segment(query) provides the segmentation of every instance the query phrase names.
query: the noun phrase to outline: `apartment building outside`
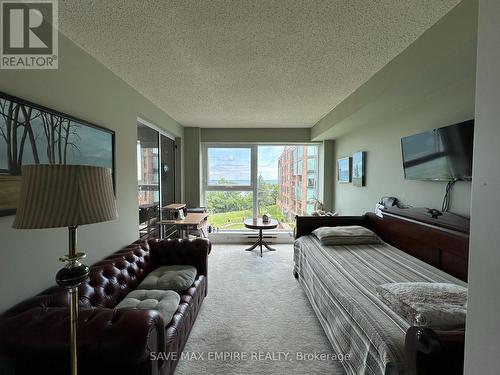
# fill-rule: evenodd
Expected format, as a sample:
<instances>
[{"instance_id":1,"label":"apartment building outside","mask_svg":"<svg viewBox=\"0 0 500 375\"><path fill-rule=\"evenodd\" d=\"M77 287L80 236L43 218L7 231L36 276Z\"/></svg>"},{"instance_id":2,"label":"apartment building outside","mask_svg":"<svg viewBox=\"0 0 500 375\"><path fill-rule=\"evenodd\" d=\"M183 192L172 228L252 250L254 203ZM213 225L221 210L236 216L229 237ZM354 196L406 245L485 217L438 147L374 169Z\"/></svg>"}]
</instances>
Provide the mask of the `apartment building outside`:
<instances>
[{"instance_id":1,"label":"apartment building outside","mask_svg":"<svg viewBox=\"0 0 500 375\"><path fill-rule=\"evenodd\" d=\"M159 201L159 180L158 151L158 147L141 147L139 142L138 153L138 190L139 205L144 205L158 203Z\"/></svg>"},{"instance_id":2,"label":"apartment building outside","mask_svg":"<svg viewBox=\"0 0 500 375\"><path fill-rule=\"evenodd\" d=\"M288 221L293 222L295 215L304 215L311 214L314 209L314 198L318 197L318 147L314 145L296 145L285 147L281 155L278 160L278 193L277 204Z\"/></svg>"}]
</instances>

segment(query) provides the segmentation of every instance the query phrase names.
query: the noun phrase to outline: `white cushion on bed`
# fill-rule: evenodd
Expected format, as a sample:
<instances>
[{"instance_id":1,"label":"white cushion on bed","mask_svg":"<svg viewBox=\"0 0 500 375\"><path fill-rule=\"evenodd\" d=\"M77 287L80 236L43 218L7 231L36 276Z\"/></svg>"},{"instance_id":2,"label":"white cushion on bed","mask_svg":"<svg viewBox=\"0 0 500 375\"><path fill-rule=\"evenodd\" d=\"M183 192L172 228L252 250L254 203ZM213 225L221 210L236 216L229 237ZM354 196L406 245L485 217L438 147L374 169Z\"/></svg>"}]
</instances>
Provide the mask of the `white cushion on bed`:
<instances>
[{"instance_id":1,"label":"white cushion on bed","mask_svg":"<svg viewBox=\"0 0 500 375\"><path fill-rule=\"evenodd\" d=\"M449 283L404 282L402 283L390 283L377 286L376 290L380 299L395 312L403 318L410 324L420 326L424 326L443 329L457 329L464 328L465 324L467 304L467 289L461 286Z\"/></svg>"},{"instance_id":2,"label":"white cushion on bed","mask_svg":"<svg viewBox=\"0 0 500 375\"><path fill-rule=\"evenodd\" d=\"M352 226L319 227L312 232L320 241L322 245L328 245L332 246L339 245L377 244L381 243L380 238L372 231L364 227L363 226Z\"/></svg>"}]
</instances>

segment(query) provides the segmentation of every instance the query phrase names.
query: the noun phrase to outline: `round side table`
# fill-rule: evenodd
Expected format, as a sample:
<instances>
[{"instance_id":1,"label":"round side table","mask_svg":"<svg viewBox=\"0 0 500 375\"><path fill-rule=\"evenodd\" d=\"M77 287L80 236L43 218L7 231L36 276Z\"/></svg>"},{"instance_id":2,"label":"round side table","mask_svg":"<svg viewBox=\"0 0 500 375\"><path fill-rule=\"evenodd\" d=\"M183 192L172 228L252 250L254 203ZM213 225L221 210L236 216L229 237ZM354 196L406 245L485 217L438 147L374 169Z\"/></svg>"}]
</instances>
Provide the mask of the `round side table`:
<instances>
[{"instance_id":1,"label":"round side table","mask_svg":"<svg viewBox=\"0 0 500 375\"><path fill-rule=\"evenodd\" d=\"M276 249L270 247L263 239L263 230L270 229L275 229L278 225L278 221L270 218L269 222L263 222L261 218L254 219L250 218L244 220L244 224L246 228L250 229L259 230L259 237L256 243L251 247L244 250L251 251L260 245L260 254L262 258L262 246L264 246L270 251L275 251Z\"/></svg>"}]
</instances>

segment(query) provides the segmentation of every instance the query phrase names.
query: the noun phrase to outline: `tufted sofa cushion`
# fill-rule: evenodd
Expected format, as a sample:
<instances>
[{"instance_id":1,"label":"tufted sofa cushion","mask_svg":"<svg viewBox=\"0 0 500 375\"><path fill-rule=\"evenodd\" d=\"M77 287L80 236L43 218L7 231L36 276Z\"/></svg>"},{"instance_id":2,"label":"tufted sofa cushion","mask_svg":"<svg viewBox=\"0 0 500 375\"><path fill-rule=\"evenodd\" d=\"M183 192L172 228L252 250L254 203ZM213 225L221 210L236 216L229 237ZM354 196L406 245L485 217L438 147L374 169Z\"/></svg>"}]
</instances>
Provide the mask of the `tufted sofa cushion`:
<instances>
[{"instance_id":1,"label":"tufted sofa cushion","mask_svg":"<svg viewBox=\"0 0 500 375\"><path fill-rule=\"evenodd\" d=\"M149 245L147 241L138 241L109 256L91 267L88 279L79 286L79 294L80 306L85 307L90 307L113 308L130 292L136 289L139 284L156 266L152 264Z\"/></svg>"},{"instance_id":2,"label":"tufted sofa cushion","mask_svg":"<svg viewBox=\"0 0 500 375\"><path fill-rule=\"evenodd\" d=\"M180 300L179 294L171 290L134 290L127 295L114 309L127 308L155 310L163 317L163 319L166 326L171 320L178 307Z\"/></svg>"},{"instance_id":3,"label":"tufted sofa cushion","mask_svg":"<svg viewBox=\"0 0 500 375\"><path fill-rule=\"evenodd\" d=\"M163 266L156 269L146 276L146 277L139 286L138 289L152 289L182 291L188 289L194 282L197 272L196 267L189 265L174 265L170 266Z\"/></svg>"},{"instance_id":4,"label":"tufted sofa cushion","mask_svg":"<svg viewBox=\"0 0 500 375\"><path fill-rule=\"evenodd\" d=\"M198 238L193 240L187 241L165 240L161 241L157 239L151 240L148 242L151 249L151 256L155 264L162 265L191 265L195 266L199 274L207 275L208 264L206 254L208 243L208 253L210 253L211 245L204 239Z\"/></svg>"}]
</instances>

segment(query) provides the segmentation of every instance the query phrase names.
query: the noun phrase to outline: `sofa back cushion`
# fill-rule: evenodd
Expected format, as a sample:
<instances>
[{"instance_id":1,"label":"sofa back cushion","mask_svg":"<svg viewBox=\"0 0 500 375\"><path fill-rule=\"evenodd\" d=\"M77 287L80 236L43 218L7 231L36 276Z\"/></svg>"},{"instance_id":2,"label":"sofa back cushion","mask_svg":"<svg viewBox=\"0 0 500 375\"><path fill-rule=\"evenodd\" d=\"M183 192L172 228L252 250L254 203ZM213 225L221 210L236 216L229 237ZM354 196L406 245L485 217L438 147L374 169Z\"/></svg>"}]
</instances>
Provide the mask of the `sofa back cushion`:
<instances>
[{"instance_id":1,"label":"sofa back cushion","mask_svg":"<svg viewBox=\"0 0 500 375\"><path fill-rule=\"evenodd\" d=\"M146 241L138 241L116 252L99 262L93 265L90 269L89 277L79 287L79 296L80 306L88 307L113 308L131 291L136 289L138 285L145 277L150 272L155 268L152 263L149 246Z\"/></svg>"},{"instance_id":2,"label":"sofa back cushion","mask_svg":"<svg viewBox=\"0 0 500 375\"><path fill-rule=\"evenodd\" d=\"M148 241L151 249L150 253L154 264L158 264L163 266L178 265L190 265L196 267L198 275L207 275L208 268L207 257L207 253L210 254L211 244L208 239L200 238L189 240L167 239L161 240L155 239Z\"/></svg>"}]
</instances>

